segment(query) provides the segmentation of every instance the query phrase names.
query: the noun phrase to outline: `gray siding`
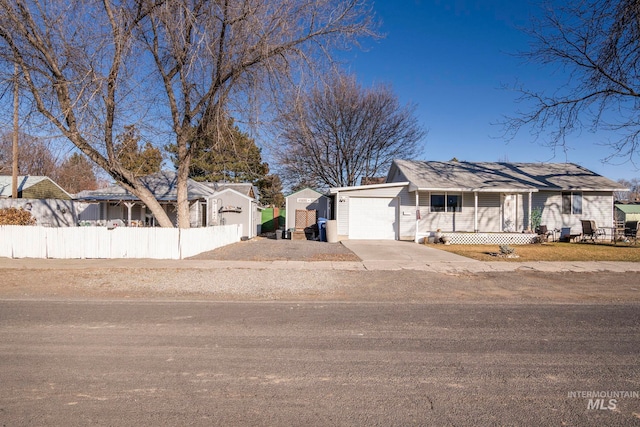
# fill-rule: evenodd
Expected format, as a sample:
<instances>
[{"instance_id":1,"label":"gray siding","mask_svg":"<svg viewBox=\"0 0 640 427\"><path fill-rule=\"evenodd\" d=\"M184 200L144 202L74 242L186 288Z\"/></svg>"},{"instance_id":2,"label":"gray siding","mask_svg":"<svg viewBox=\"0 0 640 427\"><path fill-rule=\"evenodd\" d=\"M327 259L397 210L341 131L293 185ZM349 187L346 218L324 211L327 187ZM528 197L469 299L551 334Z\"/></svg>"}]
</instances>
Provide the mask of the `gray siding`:
<instances>
[{"instance_id":1,"label":"gray siding","mask_svg":"<svg viewBox=\"0 0 640 427\"><path fill-rule=\"evenodd\" d=\"M221 225L242 225L243 229L243 235L249 237L255 237L255 232L251 226L251 219L254 212L251 212L252 204L248 198L240 194L230 191L223 191L215 196L222 202L218 209L222 208L223 211L219 213L219 220ZM225 208L234 206L242 208L240 212L229 211L225 212Z\"/></svg>"},{"instance_id":2,"label":"gray siding","mask_svg":"<svg viewBox=\"0 0 640 427\"><path fill-rule=\"evenodd\" d=\"M326 196L310 188L306 188L290 195L286 197L286 228L289 229L295 227L295 210L317 210L317 218L324 218L331 219L330 203L330 199Z\"/></svg>"}]
</instances>

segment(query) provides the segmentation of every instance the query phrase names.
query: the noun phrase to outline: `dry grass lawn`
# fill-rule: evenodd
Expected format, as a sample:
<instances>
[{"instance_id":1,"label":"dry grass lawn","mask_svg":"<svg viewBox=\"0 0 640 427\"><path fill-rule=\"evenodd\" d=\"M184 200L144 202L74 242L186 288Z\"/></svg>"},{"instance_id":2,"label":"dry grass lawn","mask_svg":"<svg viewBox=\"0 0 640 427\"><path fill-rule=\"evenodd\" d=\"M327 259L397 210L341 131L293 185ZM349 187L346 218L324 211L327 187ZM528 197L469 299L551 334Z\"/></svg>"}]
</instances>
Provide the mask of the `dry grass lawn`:
<instances>
[{"instance_id":1,"label":"dry grass lawn","mask_svg":"<svg viewBox=\"0 0 640 427\"><path fill-rule=\"evenodd\" d=\"M509 258L490 255L501 252L498 245L440 245L434 246L440 249L482 261L507 261L512 262L535 261L617 261L640 262L640 243L636 246L622 243L616 245L605 243L565 243L555 242L551 243L524 245L512 245L519 258Z\"/></svg>"}]
</instances>

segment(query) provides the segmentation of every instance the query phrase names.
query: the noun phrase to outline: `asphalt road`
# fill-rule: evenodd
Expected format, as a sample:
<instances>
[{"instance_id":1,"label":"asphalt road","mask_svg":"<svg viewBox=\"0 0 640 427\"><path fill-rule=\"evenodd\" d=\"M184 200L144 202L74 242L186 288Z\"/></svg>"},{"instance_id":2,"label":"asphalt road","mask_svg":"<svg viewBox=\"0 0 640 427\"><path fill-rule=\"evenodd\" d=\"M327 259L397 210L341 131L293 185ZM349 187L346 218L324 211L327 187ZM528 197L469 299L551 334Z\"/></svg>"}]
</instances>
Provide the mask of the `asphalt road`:
<instances>
[{"instance_id":1,"label":"asphalt road","mask_svg":"<svg viewBox=\"0 0 640 427\"><path fill-rule=\"evenodd\" d=\"M76 300L0 300L0 426L74 426L97 425L158 426L291 426L314 425L405 426L570 425L575 426L640 425L640 398L626 397L592 403L583 392L640 391L640 311L637 304L545 304L302 302L188 302Z\"/></svg>"}]
</instances>

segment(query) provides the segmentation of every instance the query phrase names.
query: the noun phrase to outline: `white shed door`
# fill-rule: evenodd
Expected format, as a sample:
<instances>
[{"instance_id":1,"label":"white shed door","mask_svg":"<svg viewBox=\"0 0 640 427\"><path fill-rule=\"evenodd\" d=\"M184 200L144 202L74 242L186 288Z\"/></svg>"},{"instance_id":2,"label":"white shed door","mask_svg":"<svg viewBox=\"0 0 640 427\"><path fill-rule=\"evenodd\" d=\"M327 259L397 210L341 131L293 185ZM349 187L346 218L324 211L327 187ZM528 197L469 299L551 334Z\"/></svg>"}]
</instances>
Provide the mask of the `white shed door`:
<instances>
[{"instance_id":1,"label":"white shed door","mask_svg":"<svg viewBox=\"0 0 640 427\"><path fill-rule=\"evenodd\" d=\"M368 239L395 240L397 237L397 218L398 202L396 198L382 198L350 197L349 202L349 239Z\"/></svg>"}]
</instances>

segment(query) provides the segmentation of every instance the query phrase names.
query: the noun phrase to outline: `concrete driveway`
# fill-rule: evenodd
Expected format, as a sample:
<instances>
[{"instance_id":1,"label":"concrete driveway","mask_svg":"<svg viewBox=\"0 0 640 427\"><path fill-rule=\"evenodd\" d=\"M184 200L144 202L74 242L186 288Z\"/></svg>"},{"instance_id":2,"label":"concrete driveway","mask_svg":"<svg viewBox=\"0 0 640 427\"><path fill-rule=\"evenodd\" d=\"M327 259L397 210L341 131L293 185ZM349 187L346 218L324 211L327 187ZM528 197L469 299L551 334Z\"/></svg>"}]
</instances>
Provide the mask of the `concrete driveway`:
<instances>
[{"instance_id":1,"label":"concrete driveway","mask_svg":"<svg viewBox=\"0 0 640 427\"><path fill-rule=\"evenodd\" d=\"M341 243L358 256L368 270L420 269L433 264L445 264L451 266L465 266L482 263L476 260L439 250L431 246L421 245L414 242L389 240L346 240Z\"/></svg>"}]
</instances>

